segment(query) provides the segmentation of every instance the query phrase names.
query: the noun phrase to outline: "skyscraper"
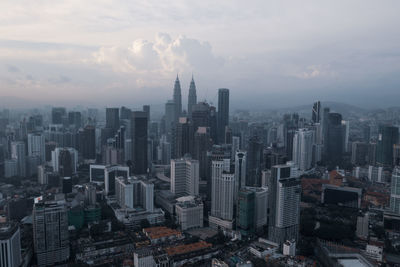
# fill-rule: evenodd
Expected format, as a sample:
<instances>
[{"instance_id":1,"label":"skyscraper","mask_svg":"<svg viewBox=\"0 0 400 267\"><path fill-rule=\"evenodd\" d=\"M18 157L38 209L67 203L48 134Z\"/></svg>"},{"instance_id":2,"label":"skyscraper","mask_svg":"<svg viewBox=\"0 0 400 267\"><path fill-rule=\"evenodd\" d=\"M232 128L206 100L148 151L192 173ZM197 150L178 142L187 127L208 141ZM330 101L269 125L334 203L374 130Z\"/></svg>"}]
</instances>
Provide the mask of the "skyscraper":
<instances>
[{"instance_id":1,"label":"skyscraper","mask_svg":"<svg viewBox=\"0 0 400 267\"><path fill-rule=\"evenodd\" d=\"M179 79L177 74L174 86L173 100L175 105L175 111L174 118L175 116L175 121L179 121L178 120L182 113L182 104L181 91L181 87Z\"/></svg>"},{"instance_id":2,"label":"skyscraper","mask_svg":"<svg viewBox=\"0 0 400 267\"><path fill-rule=\"evenodd\" d=\"M21 247L20 232L19 228L17 224L2 224L0 227L0 266L9 267L16 267L20 266L22 260L21 257Z\"/></svg>"},{"instance_id":3,"label":"skyscraper","mask_svg":"<svg viewBox=\"0 0 400 267\"><path fill-rule=\"evenodd\" d=\"M247 168L246 185L251 186L260 186L261 184L261 172L263 168L262 164L263 162L263 145L262 143L257 136L254 136L249 139L248 143L247 162Z\"/></svg>"},{"instance_id":4,"label":"skyscraper","mask_svg":"<svg viewBox=\"0 0 400 267\"><path fill-rule=\"evenodd\" d=\"M320 113L321 105L320 101L318 101L314 103L312 110L312 122L315 123L319 123L321 119Z\"/></svg>"},{"instance_id":5,"label":"skyscraper","mask_svg":"<svg viewBox=\"0 0 400 267\"><path fill-rule=\"evenodd\" d=\"M205 180L207 177L208 172L207 167L208 167L207 156L207 152L211 147L211 142L210 131L208 127L199 127L195 133L194 136L193 154L193 158L198 160L199 162L199 174L201 179Z\"/></svg>"},{"instance_id":6,"label":"skyscraper","mask_svg":"<svg viewBox=\"0 0 400 267\"><path fill-rule=\"evenodd\" d=\"M52 110L52 124L63 124L63 120L66 115L66 109L63 107L53 107Z\"/></svg>"},{"instance_id":7,"label":"skyscraper","mask_svg":"<svg viewBox=\"0 0 400 267\"><path fill-rule=\"evenodd\" d=\"M236 225L238 230L240 230L242 234L246 235L254 232L255 224L254 220L255 218L255 192L244 188L239 191L238 195L237 220Z\"/></svg>"},{"instance_id":8,"label":"skyscraper","mask_svg":"<svg viewBox=\"0 0 400 267\"><path fill-rule=\"evenodd\" d=\"M396 166L393 171L392 174L391 185L390 204L390 209L392 212L397 214L400 215L400 166Z\"/></svg>"},{"instance_id":9,"label":"skyscraper","mask_svg":"<svg viewBox=\"0 0 400 267\"><path fill-rule=\"evenodd\" d=\"M167 136L167 141L171 142L171 133L173 128L175 124L175 103L173 100L169 100L165 105L165 132Z\"/></svg>"},{"instance_id":10,"label":"skyscraper","mask_svg":"<svg viewBox=\"0 0 400 267\"><path fill-rule=\"evenodd\" d=\"M55 263L64 262L68 259L70 255L69 244L68 223L67 209L64 203L50 202L42 202L35 203L33 209L33 231L34 249L38 266L54 265Z\"/></svg>"},{"instance_id":11,"label":"skyscraper","mask_svg":"<svg viewBox=\"0 0 400 267\"><path fill-rule=\"evenodd\" d=\"M214 228L220 227L226 229L232 229L233 219L234 198L235 176L233 173L229 173L225 171L225 164L223 160L219 160L215 161L212 161L211 190L211 214L209 217L210 226Z\"/></svg>"},{"instance_id":12,"label":"skyscraper","mask_svg":"<svg viewBox=\"0 0 400 267\"><path fill-rule=\"evenodd\" d=\"M221 88L218 91L218 117L217 121L218 133L218 143L223 143L225 142L224 137L225 139L225 127L229 125L229 89Z\"/></svg>"},{"instance_id":13,"label":"skyscraper","mask_svg":"<svg viewBox=\"0 0 400 267\"><path fill-rule=\"evenodd\" d=\"M342 160L344 144L343 145L344 140L343 135L342 118L341 114L337 113L328 113L327 119L328 121L326 125L327 127L327 133L326 138L324 141L325 160L333 164L339 164Z\"/></svg>"},{"instance_id":14,"label":"skyscraper","mask_svg":"<svg viewBox=\"0 0 400 267\"><path fill-rule=\"evenodd\" d=\"M148 162L147 152L148 154L147 146L148 142L147 141L147 130L148 126L147 115L144 111L136 111L132 113L132 120L131 124L132 130L131 129L132 141L132 146L133 174L143 174L147 173L148 166Z\"/></svg>"},{"instance_id":15,"label":"skyscraper","mask_svg":"<svg viewBox=\"0 0 400 267\"><path fill-rule=\"evenodd\" d=\"M192 75L192 78L189 89L188 102L188 115L190 119L192 115L192 110L193 106L197 104L197 101L196 86Z\"/></svg>"},{"instance_id":16,"label":"skyscraper","mask_svg":"<svg viewBox=\"0 0 400 267\"><path fill-rule=\"evenodd\" d=\"M181 117L175 127L173 143L174 144L172 157L174 158L178 158L182 157L186 154L192 154L193 150L193 136L194 138L193 130L193 126L189 119L186 117Z\"/></svg>"},{"instance_id":17,"label":"skyscraper","mask_svg":"<svg viewBox=\"0 0 400 267\"><path fill-rule=\"evenodd\" d=\"M291 166L287 165L277 165L272 167L272 174L267 183L269 192L268 206L270 211L269 218L268 235L269 239L281 245L287 240L298 239L300 212L300 203L301 189L300 180L295 177L291 177Z\"/></svg>"},{"instance_id":18,"label":"skyscraper","mask_svg":"<svg viewBox=\"0 0 400 267\"><path fill-rule=\"evenodd\" d=\"M312 153L314 138L314 132L303 128L295 132L293 140L293 161L298 168L303 171L310 169L312 166Z\"/></svg>"},{"instance_id":19,"label":"skyscraper","mask_svg":"<svg viewBox=\"0 0 400 267\"><path fill-rule=\"evenodd\" d=\"M199 194L199 161L189 158L183 158L179 159L175 159L171 160L171 192L177 196L190 195L194 196Z\"/></svg>"},{"instance_id":20,"label":"skyscraper","mask_svg":"<svg viewBox=\"0 0 400 267\"><path fill-rule=\"evenodd\" d=\"M393 146L398 142L399 138L399 130L397 127L384 125L380 125L378 129L378 137L376 153L376 163L380 166L391 166L393 163Z\"/></svg>"},{"instance_id":21,"label":"skyscraper","mask_svg":"<svg viewBox=\"0 0 400 267\"><path fill-rule=\"evenodd\" d=\"M25 144L24 142L20 142L16 141L18 142L12 142L11 145L11 158L17 161L17 170L18 176L25 177L26 175L26 163Z\"/></svg>"},{"instance_id":22,"label":"skyscraper","mask_svg":"<svg viewBox=\"0 0 400 267\"><path fill-rule=\"evenodd\" d=\"M240 189L246 186L246 169L247 159L246 161L247 156L247 152L245 151L236 151L235 154L235 200L237 196Z\"/></svg>"},{"instance_id":23,"label":"skyscraper","mask_svg":"<svg viewBox=\"0 0 400 267\"><path fill-rule=\"evenodd\" d=\"M45 136L42 134L35 133L32 133L28 134L28 156L35 156L39 157L41 163L45 162L46 158L45 151Z\"/></svg>"},{"instance_id":24,"label":"skyscraper","mask_svg":"<svg viewBox=\"0 0 400 267\"><path fill-rule=\"evenodd\" d=\"M79 151L84 159L95 159L96 157L96 130L94 126L87 125L83 130L79 132Z\"/></svg>"},{"instance_id":25,"label":"skyscraper","mask_svg":"<svg viewBox=\"0 0 400 267\"><path fill-rule=\"evenodd\" d=\"M120 124L119 119L119 108L106 108L106 128L108 128L112 129L112 134L116 134L115 133L119 128Z\"/></svg>"}]
</instances>

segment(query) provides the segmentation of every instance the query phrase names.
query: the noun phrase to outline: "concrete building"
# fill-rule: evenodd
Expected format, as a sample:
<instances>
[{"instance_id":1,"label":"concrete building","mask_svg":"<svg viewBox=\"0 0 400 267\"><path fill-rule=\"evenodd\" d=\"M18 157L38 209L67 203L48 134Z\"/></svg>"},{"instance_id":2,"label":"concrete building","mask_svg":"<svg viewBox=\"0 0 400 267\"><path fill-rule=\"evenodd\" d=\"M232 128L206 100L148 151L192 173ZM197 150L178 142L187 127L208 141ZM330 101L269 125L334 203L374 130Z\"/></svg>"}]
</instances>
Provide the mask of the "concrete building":
<instances>
[{"instance_id":1,"label":"concrete building","mask_svg":"<svg viewBox=\"0 0 400 267\"><path fill-rule=\"evenodd\" d=\"M189 195L199 195L199 161L186 157L187 158L175 159L171 160L171 186L170 188L172 193L178 196Z\"/></svg>"},{"instance_id":2,"label":"concrete building","mask_svg":"<svg viewBox=\"0 0 400 267\"><path fill-rule=\"evenodd\" d=\"M76 173L77 171L78 159L78 152L76 149L72 148L64 148L58 147L53 151L51 152L52 158L52 163L53 171L56 172L60 173L60 175L65 176L71 176L71 175Z\"/></svg>"},{"instance_id":3,"label":"concrete building","mask_svg":"<svg viewBox=\"0 0 400 267\"><path fill-rule=\"evenodd\" d=\"M18 176L25 177L26 175L26 167L27 163L25 149L25 143L23 142L11 142L11 158L17 161L17 172Z\"/></svg>"},{"instance_id":4,"label":"concrete building","mask_svg":"<svg viewBox=\"0 0 400 267\"><path fill-rule=\"evenodd\" d=\"M145 210L148 212L152 212L154 209L154 184L136 177L131 177L127 178L123 177L115 177L115 190L116 198L117 202L121 208L134 209L140 208Z\"/></svg>"},{"instance_id":5,"label":"concrete building","mask_svg":"<svg viewBox=\"0 0 400 267\"><path fill-rule=\"evenodd\" d=\"M18 160L16 159L9 159L4 161L4 174L5 178L8 178L13 177L18 175Z\"/></svg>"},{"instance_id":6,"label":"concrete building","mask_svg":"<svg viewBox=\"0 0 400 267\"><path fill-rule=\"evenodd\" d=\"M100 165L90 165L90 182L92 182L100 185L104 185L106 195L110 195L115 194L115 178L118 177L122 177L120 176L127 178L130 176L129 167L125 166L115 165L110 166Z\"/></svg>"},{"instance_id":7,"label":"concrete building","mask_svg":"<svg viewBox=\"0 0 400 267\"><path fill-rule=\"evenodd\" d=\"M28 156L36 156L40 158L40 164L45 162L46 160L45 147L45 136L42 134L35 133L32 133L28 134Z\"/></svg>"},{"instance_id":8,"label":"concrete building","mask_svg":"<svg viewBox=\"0 0 400 267\"><path fill-rule=\"evenodd\" d=\"M64 262L68 260L70 256L69 242L67 209L64 202L45 202L41 201L34 204L33 213L33 234L35 255L39 266L53 265L57 263Z\"/></svg>"},{"instance_id":9,"label":"concrete building","mask_svg":"<svg viewBox=\"0 0 400 267\"><path fill-rule=\"evenodd\" d=\"M247 152L243 151L235 151L235 195L234 199L236 200L240 189L246 186L246 173L247 159L246 161L247 156Z\"/></svg>"},{"instance_id":10,"label":"concrete building","mask_svg":"<svg viewBox=\"0 0 400 267\"><path fill-rule=\"evenodd\" d=\"M178 198L175 207L178 224L179 224L182 231L194 228L199 228L203 227L203 204L200 198L196 198L195 196L187 196Z\"/></svg>"},{"instance_id":11,"label":"concrete building","mask_svg":"<svg viewBox=\"0 0 400 267\"><path fill-rule=\"evenodd\" d=\"M314 132L310 130L304 129L300 129L295 132L293 139L293 161L296 166L302 171L308 170L312 167L313 153L314 136Z\"/></svg>"},{"instance_id":12,"label":"concrete building","mask_svg":"<svg viewBox=\"0 0 400 267\"><path fill-rule=\"evenodd\" d=\"M20 231L18 225L14 224L1 224L0 227L0 267L19 267L22 261L21 254L21 248Z\"/></svg>"},{"instance_id":13,"label":"concrete building","mask_svg":"<svg viewBox=\"0 0 400 267\"><path fill-rule=\"evenodd\" d=\"M400 215L400 166L396 166L393 171L392 174L391 184L390 203L390 208L391 212L396 213L394 214Z\"/></svg>"},{"instance_id":14,"label":"concrete building","mask_svg":"<svg viewBox=\"0 0 400 267\"><path fill-rule=\"evenodd\" d=\"M144 249L136 250L134 253L134 267L154 267L156 266L152 253L151 249L146 249L148 248Z\"/></svg>"}]
</instances>

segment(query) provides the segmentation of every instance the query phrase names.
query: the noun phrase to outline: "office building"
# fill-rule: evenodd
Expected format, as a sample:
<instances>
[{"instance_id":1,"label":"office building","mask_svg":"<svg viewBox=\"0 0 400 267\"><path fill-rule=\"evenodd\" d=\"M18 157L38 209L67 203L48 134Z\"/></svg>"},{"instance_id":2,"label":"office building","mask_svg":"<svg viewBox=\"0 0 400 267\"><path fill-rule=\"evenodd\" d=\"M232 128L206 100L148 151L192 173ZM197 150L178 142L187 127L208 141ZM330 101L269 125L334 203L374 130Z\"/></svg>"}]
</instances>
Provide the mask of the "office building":
<instances>
[{"instance_id":1,"label":"office building","mask_svg":"<svg viewBox=\"0 0 400 267\"><path fill-rule=\"evenodd\" d=\"M178 196L189 195L193 195L195 196L199 194L199 161L190 158L189 156L185 158L177 159L171 159L171 189L170 187L172 193Z\"/></svg>"},{"instance_id":2,"label":"office building","mask_svg":"<svg viewBox=\"0 0 400 267\"><path fill-rule=\"evenodd\" d=\"M393 147L393 166L395 166L400 165L400 144L395 144Z\"/></svg>"},{"instance_id":3,"label":"office building","mask_svg":"<svg viewBox=\"0 0 400 267\"><path fill-rule=\"evenodd\" d=\"M106 195L110 195L115 194L115 178L120 177L128 178L130 176L129 167L125 166L113 165L114 166L96 165L90 165L90 181L99 185L104 185Z\"/></svg>"},{"instance_id":4,"label":"office building","mask_svg":"<svg viewBox=\"0 0 400 267\"><path fill-rule=\"evenodd\" d=\"M169 100L165 105L165 118L164 116L165 122L165 133L166 133L168 137L168 141L170 141L170 138L173 127L174 129L175 119L175 103L173 100Z\"/></svg>"},{"instance_id":5,"label":"office building","mask_svg":"<svg viewBox=\"0 0 400 267\"><path fill-rule=\"evenodd\" d=\"M174 86L173 99L175 105L174 120L176 123L180 117L182 113L182 104L181 89L180 82L178 76L179 75L177 75Z\"/></svg>"},{"instance_id":6,"label":"office building","mask_svg":"<svg viewBox=\"0 0 400 267\"><path fill-rule=\"evenodd\" d=\"M312 167L313 161L313 152L314 136L314 132L303 128L296 131L293 140L293 161L296 166L302 171L308 170Z\"/></svg>"},{"instance_id":7,"label":"office building","mask_svg":"<svg viewBox=\"0 0 400 267\"><path fill-rule=\"evenodd\" d=\"M300 212L300 203L301 189L300 180L296 177L291 177L291 166L287 165L277 165L272 167L272 174L268 182L268 190L269 197L268 202L269 212L269 218L268 235L269 239L281 245L287 240L298 239Z\"/></svg>"},{"instance_id":8,"label":"office building","mask_svg":"<svg viewBox=\"0 0 400 267\"><path fill-rule=\"evenodd\" d=\"M96 130L94 126L88 125L86 126L85 126L83 130L79 131L79 153L82 155L83 159L96 159Z\"/></svg>"},{"instance_id":9,"label":"office building","mask_svg":"<svg viewBox=\"0 0 400 267\"><path fill-rule=\"evenodd\" d=\"M94 183L89 183L84 185L85 203L85 204L89 206L91 205L95 205L97 201L96 186Z\"/></svg>"},{"instance_id":10,"label":"office building","mask_svg":"<svg viewBox=\"0 0 400 267\"><path fill-rule=\"evenodd\" d=\"M247 160L247 168L246 185L249 186L260 186L261 184L261 172L263 168L263 144L259 139L257 136L254 136L249 139L248 143Z\"/></svg>"},{"instance_id":11,"label":"office building","mask_svg":"<svg viewBox=\"0 0 400 267\"><path fill-rule=\"evenodd\" d=\"M320 101L318 101L313 104L312 113L312 119L311 119L314 124L316 123L320 123L321 119L321 115L320 112L321 108L321 104Z\"/></svg>"},{"instance_id":12,"label":"office building","mask_svg":"<svg viewBox=\"0 0 400 267\"><path fill-rule=\"evenodd\" d=\"M4 160L4 177L6 178L15 177L13 176L18 176L18 161L19 160L15 159Z\"/></svg>"},{"instance_id":13,"label":"office building","mask_svg":"<svg viewBox=\"0 0 400 267\"><path fill-rule=\"evenodd\" d=\"M22 261L21 254L21 243L20 230L17 224L0 224L0 266L5 267L19 267Z\"/></svg>"},{"instance_id":14,"label":"office building","mask_svg":"<svg viewBox=\"0 0 400 267\"><path fill-rule=\"evenodd\" d=\"M209 222L211 227L216 228L220 227L224 229L232 229L233 221L234 197L235 175L226 171L226 163L222 160L212 161L211 190L211 214L209 217Z\"/></svg>"},{"instance_id":15,"label":"office building","mask_svg":"<svg viewBox=\"0 0 400 267\"><path fill-rule=\"evenodd\" d=\"M119 108L106 108L106 128L108 128L112 129L112 134L116 134L114 133L119 129L120 125L119 116Z\"/></svg>"},{"instance_id":16,"label":"office building","mask_svg":"<svg viewBox=\"0 0 400 267\"><path fill-rule=\"evenodd\" d=\"M368 144L363 142L354 142L352 143L351 158L351 163L355 165L360 166L364 165L367 163L368 149Z\"/></svg>"},{"instance_id":17,"label":"office building","mask_svg":"<svg viewBox=\"0 0 400 267\"><path fill-rule=\"evenodd\" d=\"M173 158L178 158L182 157L187 154L192 154L193 152L193 139L194 135L193 130L193 126L189 119L186 117L180 117L178 122L176 125L174 133L173 143L174 145L172 155Z\"/></svg>"},{"instance_id":18,"label":"office building","mask_svg":"<svg viewBox=\"0 0 400 267\"><path fill-rule=\"evenodd\" d=\"M326 126L326 135L324 138L324 150L325 152L324 157L325 161L334 164L339 164L342 160L344 144L343 145L344 140L343 135L342 118L341 114L337 113L328 113L327 117L327 121L326 125L324 123L324 127Z\"/></svg>"},{"instance_id":19,"label":"office building","mask_svg":"<svg viewBox=\"0 0 400 267\"><path fill-rule=\"evenodd\" d=\"M357 217L356 231L356 235L359 239L360 238L367 240L369 236L369 214L367 213L363 215Z\"/></svg>"},{"instance_id":20,"label":"office building","mask_svg":"<svg viewBox=\"0 0 400 267\"><path fill-rule=\"evenodd\" d=\"M45 137L43 134L31 133L29 134L28 135L28 156L35 156L39 157L40 161L40 163L44 163L46 159L45 148Z\"/></svg>"},{"instance_id":21,"label":"office building","mask_svg":"<svg viewBox=\"0 0 400 267\"><path fill-rule=\"evenodd\" d=\"M376 154L376 162L379 166L390 167L393 163L393 146L398 143L399 137L399 128L392 126L380 125L378 129L378 136Z\"/></svg>"},{"instance_id":22,"label":"office building","mask_svg":"<svg viewBox=\"0 0 400 267\"><path fill-rule=\"evenodd\" d=\"M190 119L192 116L192 110L193 106L197 104L197 100L196 87L193 77L192 75L192 79L190 83L188 99L188 115Z\"/></svg>"},{"instance_id":23,"label":"office building","mask_svg":"<svg viewBox=\"0 0 400 267\"><path fill-rule=\"evenodd\" d=\"M247 155L246 151L235 151L235 200L236 200L238 193L240 189L246 186L246 173Z\"/></svg>"},{"instance_id":24,"label":"office building","mask_svg":"<svg viewBox=\"0 0 400 267\"><path fill-rule=\"evenodd\" d=\"M342 133L343 140L342 145L343 143L343 152L349 152L350 148L349 147L349 142L350 126L350 122L348 121L342 120L342 127L343 135Z\"/></svg>"},{"instance_id":25,"label":"office building","mask_svg":"<svg viewBox=\"0 0 400 267\"><path fill-rule=\"evenodd\" d=\"M241 231L242 234L247 235L255 232L255 221L254 223L255 216L255 194L253 191L243 188L240 189L238 194L237 209L237 217L236 224L237 230Z\"/></svg>"},{"instance_id":26,"label":"office building","mask_svg":"<svg viewBox=\"0 0 400 267\"><path fill-rule=\"evenodd\" d=\"M64 119L66 116L66 109L62 107L56 107L52 108L52 114L51 119L52 124L63 124Z\"/></svg>"},{"instance_id":27,"label":"office building","mask_svg":"<svg viewBox=\"0 0 400 267\"><path fill-rule=\"evenodd\" d=\"M185 196L177 199L177 203L175 204L175 208L178 224L180 225L180 229L183 231L195 228L203 228L203 204L201 198L193 196Z\"/></svg>"},{"instance_id":28,"label":"office building","mask_svg":"<svg viewBox=\"0 0 400 267\"><path fill-rule=\"evenodd\" d=\"M193 154L193 158L199 161L199 175L202 180L206 180L208 172L207 151L211 149L212 143L210 133L210 129L207 127L199 127L195 133L194 137Z\"/></svg>"},{"instance_id":29,"label":"office building","mask_svg":"<svg viewBox=\"0 0 400 267\"><path fill-rule=\"evenodd\" d=\"M134 267L152 267L156 266L156 265L152 252L152 250L147 248L143 248L145 249L140 249L135 251L134 254Z\"/></svg>"},{"instance_id":30,"label":"office building","mask_svg":"<svg viewBox=\"0 0 400 267\"><path fill-rule=\"evenodd\" d=\"M64 203L48 202L38 201L40 202L35 203L33 209L33 230L34 250L38 266L53 266L57 263L65 262L69 259L70 253L69 243L68 222L67 209Z\"/></svg>"},{"instance_id":31,"label":"office building","mask_svg":"<svg viewBox=\"0 0 400 267\"><path fill-rule=\"evenodd\" d=\"M121 176L115 178L115 191L117 202L121 208L126 208L135 209L140 208L145 210L149 212L153 212L154 208L154 185L144 180L140 179L136 177L132 177L126 178Z\"/></svg>"},{"instance_id":32,"label":"office building","mask_svg":"<svg viewBox=\"0 0 400 267\"><path fill-rule=\"evenodd\" d=\"M397 166L393 169L391 183L390 203L390 208L391 212L395 213L399 215L400 215L400 167L398 166Z\"/></svg>"},{"instance_id":33,"label":"office building","mask_svg":"<svg viewBox=\"0 0 400 267\"><path fill-rule=\"evenodd\" d=\"M26 168L27 162L25 148L25 143L16 141L11 143L11 158L17 161L17 172L18 176L23 177L25 177L27 172L26 173Z\"/></svg>"},{"instance_id":34,"label":"office building","mask_svg":"<svg viewBox=\"0 0 400 267\"><path fill-rule=\"evenodd\" d=\"M135 174L143 174L147 173L148 167L148 136L147 138L148 132L148 125L147 116L145 112L141 111L132 112L132 120L131 124L132 130L131 129L132 141L132 150L133 172Z\"/></svg>"},{"instance_id":35,"label":"office building","mask_svg":"<svg viewBox=\"0 0 400 267\"><path fill-rule=\"evenodd\" d=\"M51 152L52 156L52 163L53 171L59 173L61 177L70 177L77 172L78 158L78 152L73 148L66 148L56 147L55 150Z\"/></svg>"},{"instance_id":36,"label":"office building","mask_svg":"<svg viewBox=\"0 0 400 267\"><path fill-rule=\"evenodd\" d=\"M222 88L218 90L218 117L217 121L218 133L218 143L224 143L225 131L226 126L229 126L229 89Z\"/></svg>"}]
</instances>

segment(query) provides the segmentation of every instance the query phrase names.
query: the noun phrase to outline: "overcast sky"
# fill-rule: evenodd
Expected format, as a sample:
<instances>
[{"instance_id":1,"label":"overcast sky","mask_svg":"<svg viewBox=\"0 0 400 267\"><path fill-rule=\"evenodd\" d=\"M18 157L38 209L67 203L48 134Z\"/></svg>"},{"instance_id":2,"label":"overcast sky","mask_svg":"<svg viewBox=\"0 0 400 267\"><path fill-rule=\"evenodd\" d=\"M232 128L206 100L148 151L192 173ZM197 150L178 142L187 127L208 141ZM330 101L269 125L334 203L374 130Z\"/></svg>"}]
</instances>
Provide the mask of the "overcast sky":
<instances>
[{"instance_id":1,"label":"overcast sky","mask_svg":"<svg viewBox=\"0 0 400 267\"><path fill-rule=\"evenodd\" d=\"M124 105L133 106L150 103L161 107L172 95L173 83L178 72L181 79L183 99L185 105L192 72L198 89L198 99L216 103L216 94L218 87L230 88L233 107L264 108L307 104L316 100L337 101L370 107L399 105L400 93L400 1L268 1L204 0L200 1L178 0L144 0L140 1L112 0L83 1L79 0L0 0L0 101L11 103L24 99L31 103L74 106L78 104L103 106Z\"/></svg>"}]
</instances>

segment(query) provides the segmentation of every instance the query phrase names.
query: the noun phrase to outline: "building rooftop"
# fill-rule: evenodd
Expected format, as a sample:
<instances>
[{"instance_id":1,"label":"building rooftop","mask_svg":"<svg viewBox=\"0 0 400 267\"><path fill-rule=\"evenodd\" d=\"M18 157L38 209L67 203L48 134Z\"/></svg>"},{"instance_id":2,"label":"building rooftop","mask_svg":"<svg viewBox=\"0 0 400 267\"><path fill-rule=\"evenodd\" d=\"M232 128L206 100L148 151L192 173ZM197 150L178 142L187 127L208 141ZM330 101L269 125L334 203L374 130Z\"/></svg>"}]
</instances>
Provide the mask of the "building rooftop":
<instances>
[{"instance_id":1,"label":"building rooftop","mask_svg":"<svg viewBox=\"0 0 400 267\"><path fill-rule=\"evenodd\" d=\"M158 226L160 227L156 227L144 228L143 231L150 239L157 239L165 237L174 236L182 236L182 234L180 231L169 228L162 226Z\"/></svg>"},{"instance_id":2,"label":"building rooftop","mask_svg":"<svg viewBox=\"0 0 400 267\"><path fill-rule=\"evenodd\" d=\"M193 244L180 245L173 247L169 247L165 249L169 257L170 256L179 255L188 253L212 247L212 245L204 241L198 241L200 242L192 243Z\"/></svg>"}]
</instances>

